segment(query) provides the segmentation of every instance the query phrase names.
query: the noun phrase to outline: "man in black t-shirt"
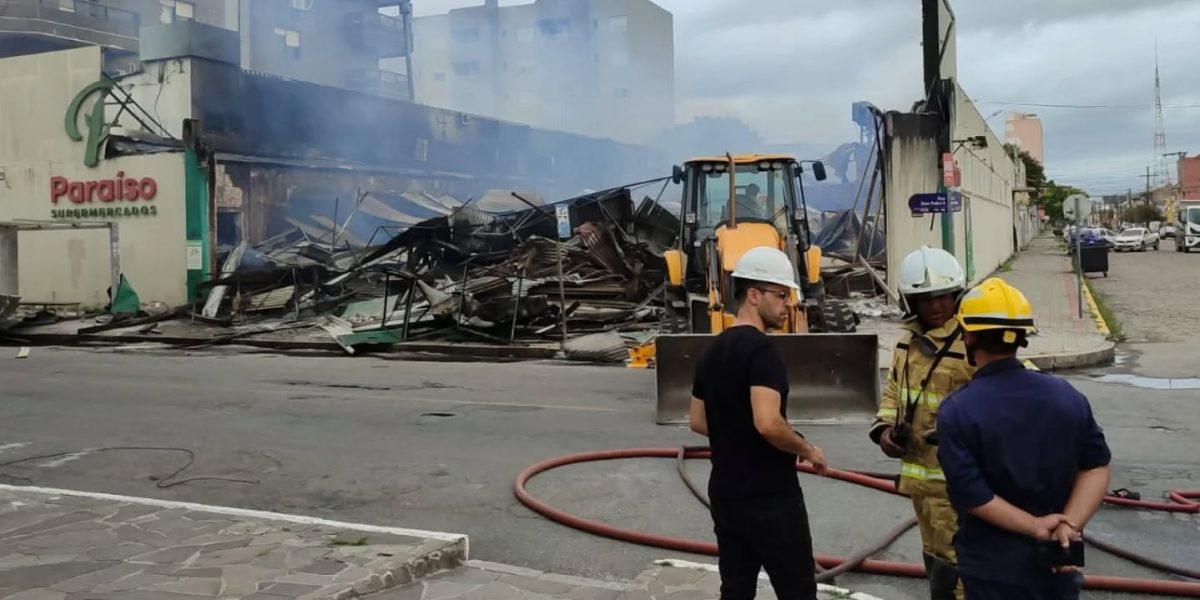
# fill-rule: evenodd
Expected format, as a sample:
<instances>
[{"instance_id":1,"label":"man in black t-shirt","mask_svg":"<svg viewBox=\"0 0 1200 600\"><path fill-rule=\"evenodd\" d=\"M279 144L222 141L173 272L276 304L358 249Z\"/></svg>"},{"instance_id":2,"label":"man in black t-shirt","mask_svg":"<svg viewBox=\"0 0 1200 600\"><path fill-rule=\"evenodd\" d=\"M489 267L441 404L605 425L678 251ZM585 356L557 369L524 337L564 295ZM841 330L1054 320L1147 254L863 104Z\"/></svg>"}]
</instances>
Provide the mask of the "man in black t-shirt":
<instances>
[{"instance_id":1,"label":"man in black t-shirt","mask_svg":"<svg viewBox=\"0 0 1200 600\"><path fill-rule=\"evenodd\" d=\"M823 474L826 466L822 451L793 430L787 420L788 382L782 356L765 330L784 326L796 286L793 266L785 254L777 249L762 247L749 250L738 262L734 271L735 299L739 306L736 323L717 337L701 359L695 372L690 413L690 429L709 438L712 451L709 493L719 552L722 600L754 599L759 571L765 569L779 600L816 599L812 544L806 508L795 468L797 458L808 461Z\"/></svg>"}]
</instances>

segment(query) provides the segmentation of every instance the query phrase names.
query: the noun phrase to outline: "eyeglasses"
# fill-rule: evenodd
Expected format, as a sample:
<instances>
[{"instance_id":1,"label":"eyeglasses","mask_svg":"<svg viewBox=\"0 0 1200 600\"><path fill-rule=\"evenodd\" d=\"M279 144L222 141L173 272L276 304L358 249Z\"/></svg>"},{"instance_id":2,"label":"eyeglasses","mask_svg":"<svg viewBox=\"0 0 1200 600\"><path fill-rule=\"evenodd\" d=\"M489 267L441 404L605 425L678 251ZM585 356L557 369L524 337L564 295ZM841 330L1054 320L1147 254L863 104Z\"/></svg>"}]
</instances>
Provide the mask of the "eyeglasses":
<instances>
[{"instance_id":1,"label":"eyeglasses","mask_svg":"<svg viewBox=\"0 0 1200 600\"><path fill-rule=\"evenodd\" d=\"M789 300L791 296L791 293L787 291L773 290L762 288L753 288L765 294L774 296L785 302Z\"/></svg>"}]
</instances>

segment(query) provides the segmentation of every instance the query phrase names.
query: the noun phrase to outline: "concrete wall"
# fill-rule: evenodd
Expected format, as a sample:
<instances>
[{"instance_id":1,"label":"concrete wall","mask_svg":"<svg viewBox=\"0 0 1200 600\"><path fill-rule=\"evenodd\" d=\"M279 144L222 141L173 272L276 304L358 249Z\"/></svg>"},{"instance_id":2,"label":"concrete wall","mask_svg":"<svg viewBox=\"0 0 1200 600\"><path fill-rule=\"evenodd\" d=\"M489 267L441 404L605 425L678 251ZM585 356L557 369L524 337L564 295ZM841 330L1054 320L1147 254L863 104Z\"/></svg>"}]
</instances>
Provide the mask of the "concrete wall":
<instances>
[{"instance_id":1,"label":"concrete wall","mask_svg":"<svg viewBox=\"0 0 1200 600\"><path fill-rule=\"evenodd\" d=\"M77 92L100 78L101 52L95 47L0 60L0 168L5 174L5 183L0 185L0 221L27 220L56 221L114 221L120 223L120 257L122 270L144 301L160 300L174 305L186 301L186 261L184 236L183 155L171 153L102 160L95 169L83 166L84 143L71 141L64 131L63 120L69 104ZM19 240L20 290L24 301L81 302L92 307L106 304L110 275L108 239L105 230L50 232L22 232ZM73 182L112 180L120 171L129 179L155 178L158 190L152 200L101 202L99 187L92 187L92 202L76 203L64 196L52 203L51 180L57 176ZM138 215L125 215L126 209L138 208ZM107 216L110 210L121 211L120 216ZM91 101L83 103L85 112L91 105Z\"/></svg>"},{"instance_id":2,"label":"concrete wall","mask_svg":"<svg viewBox=\"0 0 1200 600\"><path fill-rule=\"evenodd\" d=\"M1028 210L1014 206L1014 189L1024 186L1023 166L1008 155L997 135L988 128L982 116L957 84L953 94L954 113L950 132L951 146L961 174L960 184L956 189L963 197L963 207L960 212L941 215L912 216L907 203L912 194L937 192L943 180L938 142L941 124L939 116L932 114L888 113L886 149L888 164L886 209L887 223L888 273L895 273L906 255L924 245L952 250L966 270L970 281L975 284L990 275L1015 252L1022 236L1032 236L1033 226L1026 226L1024 235L1016 227L1018 212ZM948 221L952 235L949 247L944 243L943 221ZM986 146L961 141L981 134L986 140ZM897 285L893 277L889 282L894 290Z\"/></svg>"},{"instance_id":3,"label":"concrete wall","mask_svg":"<svg viewBox=\"0 0 1200 600\"><path fill-rule=\"evenodd\" d=\"M193 59L182 58L145 63L143 72L121 79L120 86L132 97L133 101L149 112L167 132L176 139L183 139L183 121L192 117ZM126 130L144 130L141 124L131 114L122 114L119 125ZM109 107L110 115L113 109Z\"/></svg>"},{"instance_id":4,"label":"concrete wall","mask_svg":"<svg viewBox=\"0 0 1200 600\"><path fill-rule=\"evenodd\" d=\"M955 244L956 254L966 267L970 278L975 281L987 276L1014 254L1016 248L1013 201L1017 168L1016 163L1003 147L1003 141L990 129L979 111L963 89L956 84L954 91L954 120L951 137L955 158L961 171L960 191L964 200L964 209L955 228L956 240ZM970 143L961 144L957 141L984 134L987 140L986 149Z\"/></svg>"},{"instance_id":5,"label":"concrete wall","mask_svg":"<svg viewBox=\"0 0 1200 600\"><path fill-rule=\"evenodd\" d=\"M918 217L912 216L907 203L912 194L936 192L941 181L938 165L939 157L937 138L940 125L939 117L932 114L900 113L887 113L886 119L887 195L885 207L887 240L887 273L897 273L901 262L908 253L923 246L942 247L941 217L929 215ZM898 286L895 277L889 277L889 285L894 291Z\"/></svg>"}]
</instances>

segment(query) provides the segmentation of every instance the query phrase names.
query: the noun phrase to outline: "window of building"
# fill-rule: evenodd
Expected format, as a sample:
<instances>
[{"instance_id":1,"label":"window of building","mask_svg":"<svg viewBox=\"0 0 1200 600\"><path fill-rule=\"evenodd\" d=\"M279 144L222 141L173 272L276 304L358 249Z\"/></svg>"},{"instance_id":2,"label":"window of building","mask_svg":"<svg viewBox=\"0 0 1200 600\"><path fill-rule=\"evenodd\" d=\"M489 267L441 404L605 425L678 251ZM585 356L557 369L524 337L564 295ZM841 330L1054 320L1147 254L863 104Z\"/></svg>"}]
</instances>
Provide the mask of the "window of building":
<instances>
[{"instance_id":1,"label":"window of building","mask_svg":"<svg viewBox=\"0 0 1200 600\"><path fill-rule=\"evenodd\" d=\"M480 71L480 65L479 61L468 61L464 62L456 62L452 65L456 75L462 77L474 77L479 75Z\"/></svg>"},{"instance_id":2,"label":"window of building","mask_svg":"<svg viewBox=\"0 0 1200 600\"><path fill-rule=\"evenodd\" d=\"M301 39L299 31L277 27L274 30L275 34L281 38L284 43L286 51L291 54L293 58L300 58Z\"/></svg>"},{"instance_id":3,"label":"window of building","mask_svg":"<svg viewBox=\"0 0 1200 600\"><path fill-rule=\"evenodd\" d=\"M522 27L517 29L517 36L518 42L526 43L534 41L534 27Z\"/></svg>"},{"instance_id":4,"label":"window of building","mask_svg":"<svg viewBox=\"0 0 1200 600\"><path fill-rule=\"evenodd\" d=\"M536 71L536 63L532 62L523 62L518 65L518 72L522 75L530 75Z\"/></svg>"},{"instance_id":5,"label":"window of building","mask_svg":"<svg viewBox=\"0 0 1200 600\"><path fill-rule=\"evenodd\" d=\"M443 81L446 79L446 75L445 71L439 71L441 70L433 72L433 79L436 81Z\"/></svg>"},{"instance_id":6,"label":"window of building","mask_svg":"<svg viewBox=\"0 0 1200 600\"><path fill-rule=\"evenodd\" d=\"M624 15L610 17L608 22L609 24L609 31L612 33L624 33L628 32L628 18Z\"/></svg>"},{"instance_id":7,"label":"window of building","mask_svg":"<svg viewBox=\"0 0 1200 600\"><path fill-rule=\"evenodd\" d=\"M178 18L182 20L193 20L195 17L195 5L191 2L180 0L176 0L175 13Z\"/></svg>"},{"instance_id":8,"label":"window of building","mask_svg":"<svg viewBox=\"0 0 1200 600\"><path fill-rule=\"evenodd\" d=\"M75 0L58 0L58 6L59 10L67 12L75 12Z\"/></svg>"},{"instance_id":9,"label":"window of building","mask_svg":"<svg viewBox=\"0 0 1200 600\"><path fill-rule=\"evenodd\" d=\"M480 38L480 31L478 27L472 27L452 31L452 38L458 43L466 44L479 42Z\"/></svg>"},{"instance_id":10,"label":"window of building","mask_svg":"<svg viewBox=\"0 0 1200 600\"><path fill-rule=\"evenodd\" d=\"M307 11L311 10L313 5L314 0L292 0L292 7L297 10Z\"/></svg>"},{"instance_id":11,"label":"window of building","mask_svg":"<svg viewBox=\"0 0 1200 600\"><path fill-rule=\"evenodd\" d=\"M428 160L429 140L425 138L416 138L415 155L415 160L424 162Z\"/></svg>"},{"instance_id":12,"label":"window of building","mask_svg":"<svg viewBox=\"0 0 1200 600\"><path fill-rule=\"evenodd\" d=\"M161 22L166 24L184 21L195 20L195 2L183 0L160 0L161 6Z\"/></svg>"},{"instance_id":13,"label":"window of building","mask_svg":"<svg viewBox=\"0 0 1200 600\"><path fill-rule=\"evenodd\" d=\"M616 88L613 93L615 98L627 98L630 91L626 88Z\"/></svg>"},{"instance_id":14,"label":"window of building","mask_svg":"<svg viewBox=\"0 0 1200 600\"><path fill-rule=\"evenodd\" d=\"M558 19L542 19L538 21L538 26L543 36L552 39L565 39L570 37L570 20L566 18Z\"/></svg>"}]
</instances>

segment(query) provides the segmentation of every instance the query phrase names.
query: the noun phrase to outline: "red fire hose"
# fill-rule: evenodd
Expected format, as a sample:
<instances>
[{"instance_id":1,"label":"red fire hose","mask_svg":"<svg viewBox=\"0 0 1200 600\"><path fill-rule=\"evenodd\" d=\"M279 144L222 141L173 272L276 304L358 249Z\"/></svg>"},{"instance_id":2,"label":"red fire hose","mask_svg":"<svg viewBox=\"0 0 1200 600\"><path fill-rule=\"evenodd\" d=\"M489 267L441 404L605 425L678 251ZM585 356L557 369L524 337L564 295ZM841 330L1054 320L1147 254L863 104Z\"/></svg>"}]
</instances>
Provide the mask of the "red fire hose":
<instances>
[{"instance_id":1,"label":"red fire hose","mask_svg":"<svg viewBox=\"0 0 1200 600\"><path fill-rule=\"evenodd\" d=\"M638 544L697 554L717 556L716 543L660 535L616 527L599 521L582 518L555 508L537 499L525 489L527 482L537 475L562 466L588 462L640 458L703 458L710 456L707 449L632 448L565 455L536 463L518 474L514 486L514 493L519 501L532 510L560 524L596 535ZM1090 575L1085 575L1084 588L1118 592L1151 594L1200 598L1200 583ZM925 578L924 565L867 559L861 552L853 559L826 555L815 556L820 567L840 572L846 568L872 574L916 578ZM1170 493L1171 503L1146 502L1113 497L1105 498L1108 503L1147 509L1194 513L1200 511L1200 505L1190 499L1200 498L1200 491L1178 491ZM859 472L830 469L826 476L836 479L899 495L893 483ZM1116 548L1115 554L1154 568L1176 574L1196 578L1197 573ZM808 473L814 472L808 464L800 464L798 470ZM1106 550L1115 547L1088 539L1096 546ZM854 564L858 557L862 557L861 564Z\"/></svg>"}]
</instances>

